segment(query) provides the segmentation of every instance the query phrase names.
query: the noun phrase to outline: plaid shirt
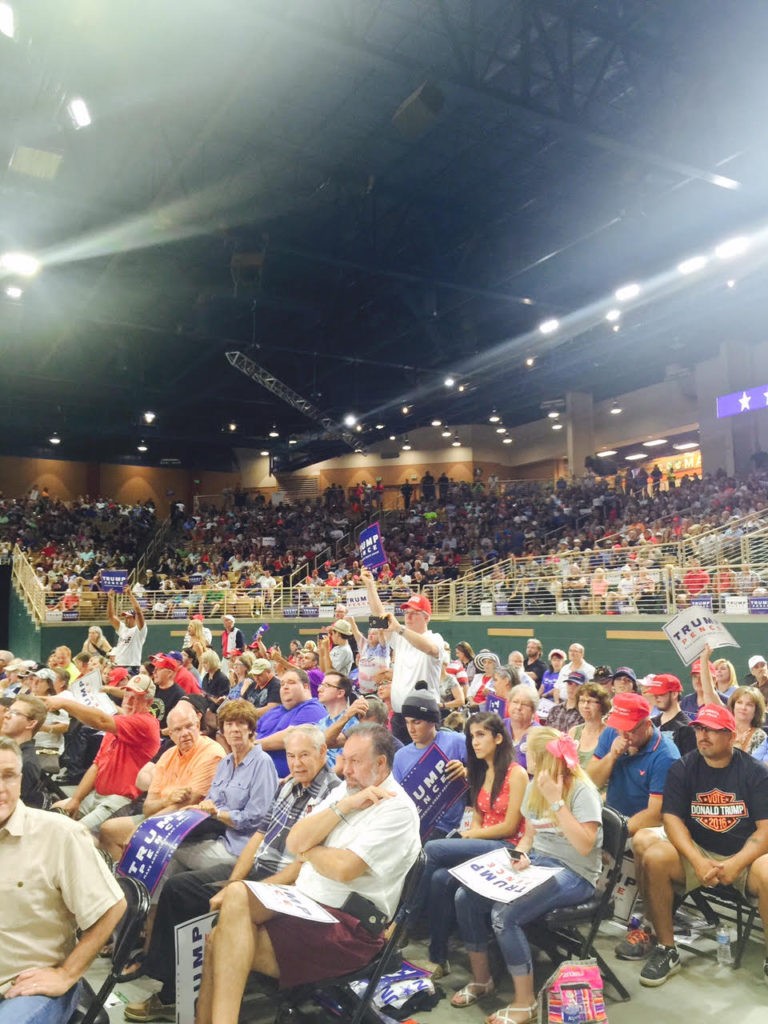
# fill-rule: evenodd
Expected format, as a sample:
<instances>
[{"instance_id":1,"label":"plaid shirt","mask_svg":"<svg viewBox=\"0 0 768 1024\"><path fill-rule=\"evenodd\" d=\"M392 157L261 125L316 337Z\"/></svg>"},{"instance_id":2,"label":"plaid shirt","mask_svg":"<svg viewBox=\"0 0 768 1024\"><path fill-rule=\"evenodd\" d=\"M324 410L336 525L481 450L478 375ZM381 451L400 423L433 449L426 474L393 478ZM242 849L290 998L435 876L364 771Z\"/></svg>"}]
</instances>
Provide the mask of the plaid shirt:
<instances>
[{"instance_id":1,"label":"plaid shirt","mask_svg":"<svg viewBox=\"0 0 768 1024\"><path fill-rule=\"evenodd\" d=\"M254 862L253 870L262 878L275 874L294 860L293 856L286 852L285 845L288 833L294 824L315 808L342 781L325 765L306 788L291 778L282 786L269 812L258 824L256 831L264 833L264 837Z\"/></svg>"}]
</instances>

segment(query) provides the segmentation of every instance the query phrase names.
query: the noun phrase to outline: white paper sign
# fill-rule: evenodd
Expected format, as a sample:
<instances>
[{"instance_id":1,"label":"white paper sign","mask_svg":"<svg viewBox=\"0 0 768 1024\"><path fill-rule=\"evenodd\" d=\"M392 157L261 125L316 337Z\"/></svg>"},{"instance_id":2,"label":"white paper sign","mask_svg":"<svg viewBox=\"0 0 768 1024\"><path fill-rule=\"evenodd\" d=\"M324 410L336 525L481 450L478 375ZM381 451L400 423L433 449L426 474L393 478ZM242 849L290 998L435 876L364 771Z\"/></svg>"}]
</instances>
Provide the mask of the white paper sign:
<instances>
[{"instance_id":1,"label":"white paper sign","mask_svg":"<svg viewBox=\"0 0 768 1024\"><path fill-rule=\"evenodd\" d=\"M102 690L101 677L97 670L81 677L70 684L70 692L73 698L78 702L113 715L117 713L118 708Z\"/></svg>"},{"instance_id":2,"label":"white paper sign","mask_svg":"<svg viewBox=\"0 0 768 1024\"><path fill-rule=\"evenodd\" d=\"M685 665L689 665L699 657L707 644L712 650L725 646L740 646L727 629L707 609L692 607L680 611L674 618L664 625L663 629L678 655Z\"/></svg>"},{"instance_id":3,"label":"white paper sign","mask_svg":"<svg viewBox=\"0 0 768 1024\"><path fill-rule=\"evenodd\" d=\"M205 949L205 939L213 929L216 914L210 913L187 921L175 927L176 971L176 1024L194 1024L194 1005L201 984L203 960Z\"/></svg>"},{"instance_id":4,"label":"white paper sign","mask_svg":"<svg viewBox=\"0 0 768 1024\"><path fill-rule=\"evenodd\" d=\"M245 881L246 885L267 909L281 913L323 923L334 923L337 919L312 899L304 895L293 886L273 885L259 882Z\"/></svg>"},{"instance_id":5,"label":"white paper sign","mask_svg":"<svg viewBox=\"0 0 768 1024\"><path fill-rule=\"evenodd\" d=\"M547 881L562 869L533 865L518 871L513 868L507 849L498 849L476 858L471 859L451 869L450 873L464 886L493 901L506 903L511 902Z\"/></svg>"},{"instance_id":6,"label":"white paper sign","mask_svg":"<svg viewBox=\"0 0 768 1024\"><path fill-rule=\"evenodd\" d=\"M366 589L348 591L345 595L344 600L349 614L356 618L361 617L367 617L372 614L369 604L368 595Z\"/></svg>"}]
</instances>

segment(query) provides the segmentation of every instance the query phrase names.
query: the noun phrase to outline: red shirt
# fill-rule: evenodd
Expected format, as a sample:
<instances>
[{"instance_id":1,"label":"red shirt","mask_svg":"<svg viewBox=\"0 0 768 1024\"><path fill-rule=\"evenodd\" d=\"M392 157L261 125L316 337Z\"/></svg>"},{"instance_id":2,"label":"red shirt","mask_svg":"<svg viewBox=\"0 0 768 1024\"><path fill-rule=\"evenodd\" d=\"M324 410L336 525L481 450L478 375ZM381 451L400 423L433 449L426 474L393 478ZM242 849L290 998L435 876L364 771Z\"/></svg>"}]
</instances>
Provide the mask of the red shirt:
<instances>
[{"instance_id":1,"label":"red shirt","mask_svg":"<svg viewBox=\"0 0 768 1024\"><path fill-rule=\"evenodd\" d=\"M115 716L116 733L109 733L105 735L95 760L98 770L94 790L101 795L120 795L134 799L140 794L134 783L139 770L156 754L160 747L160 726L158 720L148 712L141 712L129 715L119 714Z\"/></svg>"},{"instance_id":2,"label":"red shirt","mask_svg":"<svg viewBox=\"0 0 768 1024\"><path fill-rule=\"evenodd\" d=\"M181 666L174 675L174 682L178 684L186 693L193 694L201 694L202 691L193 674L185 667Z\"/></svg>"},{"instance_id":3,"label":"red shirt","mask_svg":"<svg viewBox=\"0 0 768 1024\"><path fill-rule=\"evenodd\" d=\"M692 569L687 572L683 578L683 584L687 592L692 596L696 596L707 588L710 583L710 576L704 569Z\"/></svg>"}]
</instances>

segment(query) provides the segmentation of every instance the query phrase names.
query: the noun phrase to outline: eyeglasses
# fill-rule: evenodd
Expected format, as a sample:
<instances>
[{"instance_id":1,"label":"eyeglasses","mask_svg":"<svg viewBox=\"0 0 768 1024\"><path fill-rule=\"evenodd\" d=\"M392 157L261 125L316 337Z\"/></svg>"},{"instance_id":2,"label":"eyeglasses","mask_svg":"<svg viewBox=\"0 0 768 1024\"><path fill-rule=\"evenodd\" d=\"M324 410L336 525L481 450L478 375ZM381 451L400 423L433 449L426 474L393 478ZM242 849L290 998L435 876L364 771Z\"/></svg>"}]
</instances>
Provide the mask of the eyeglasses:
<instances>
[{"instance_id":1,"label":"eyeglasses","mask_svg":"<svg viewBox=\"0 0 768 1024\"><path fill-rule=\"evenodd\" d=\"M328 682L324 680L318 685L341 690L345 688L344 687L334 684Z\"/></svg>"}]
</instances>

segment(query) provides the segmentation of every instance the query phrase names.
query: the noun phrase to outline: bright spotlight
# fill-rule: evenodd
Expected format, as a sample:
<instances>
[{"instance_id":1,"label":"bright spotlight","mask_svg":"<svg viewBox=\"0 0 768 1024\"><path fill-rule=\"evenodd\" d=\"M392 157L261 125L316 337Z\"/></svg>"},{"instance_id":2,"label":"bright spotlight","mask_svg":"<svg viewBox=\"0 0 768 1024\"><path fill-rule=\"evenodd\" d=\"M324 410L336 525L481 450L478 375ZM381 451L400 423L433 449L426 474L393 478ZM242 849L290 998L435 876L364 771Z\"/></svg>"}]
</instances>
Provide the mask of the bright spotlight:
<instances>
[{"instance_id":1,"label":"bright spotlight","mask_svg":"<svg viewBox=\"0 0 768 1024\"><path fill-rule=\"evenodd\" d=\"M156 413L148 410L144 412L143 416L144 420L147 424L151 424L155 421L156 417Z\"/></svg>"},{"instance_id":2,"label":"bright spotlight","mask_svg":"<svg viewBox=\"0 0 768 1024\"><path fill-rule=\"evenodd\" d=\"M3 254L0 258L0 269L6 272L20 275L26 277L31 277L38 273L40 266L40 262L34 257L28 254L17 252L9 252Z\"/></svg>"},{"instance_id":3,"label":"bright spotlight","mask_svg":"<svg viewBox=\"0 0 768 1024\"><path fill-rule=\"evenodd\" d=\"M442 425L442 421L439 419L433 419L430 424L434 427L439 427Z\"/></svg>"},{"instance_id":4,"label":"bright spotlight","mask_svg":"<svg viewBox=\"0 0 768 1024\"><path fill-rule=\"evenodd\" d=\"M621 310L614 308L606 312L605 318L609 323L614 323L620 319L621 315Z\"/></svg>"},{"instance_id":5,"label":"bright spotlight","mask_svg":"<svg viewBox=\"0 0 768 1024\"><path fill-rule=\"evenodd\" d=\"M560 412L556 410L553 410L548 413L548 418L555 420L559 419L560 415Z\"/></svg>"},{"instance_id":6,"label":"bright spotlight","mask_svg":"<svg viewBox=\"0 0 768 1024\"><path fill-rule=\"evenodd\" d=\"M451 376L447 376L444 381L444 386L450 388L455 385L455 379Z\"/></svg>"},{"instance_id":7,"label":"bright spotlight","mask_svg":"<svg viewBox=\"0 0 768 1024\"><path fill-rule=\"evenodd\" d=\"M596 453L598 458L604 458L616 455L618 451L609 449L605 449Z\"/></svg>"},{"instance_id":8,"label":"bright spotlight","mask_svg":"<svg viewBox=\"0 0 768 1024\"><path fill-rule=\"evenodd\" d=\"M540 324L538 329L542 334L547 335L551 334L558 330L560 325L559 320L553 318L544 321Z\"/></svg>"},{"instance_id":9,"label":"bright spotlight","mask_svg":"<svg viewBox=\"0 0 768 1024\"><path fill-rule=\"evenodd\" d=\"M610 408L610 415L617 415L621 414L623 410L621 406L620 406L615 401Z\"/></svg>"},{"instance_id":10,"label":"bright spotlight","mask_svg":"<svg viewBox=\"0 0 768 1024\"><path fill-rule=\"evenodd\" d=\"M621 302L629 301L639 295L641 290L640 285L636 283L631 283L617 289L615 292L615 298Z\"/></svg>"},{"instance_id":11,"label":"bright spotlight","mask_svg":"<svg viewBox=\"0 0 768 1024\"><path fill-rule=\"evenodd\" d=\"M261 450L259 454L263 457L268 457L271 453L267 450Z\"/></svg>"},{"instance_id":12,"label":"bright spotlight","mask_svg":"<svg viewBox=\"0 0 768 1024\"><path fill-rule=\"evenodd\" d=\"M0 4L0 32L9 38L13 39L15 35L15 26L13 9L10 4L4 2Z\"/></svg>"},{"instance_id":13,"label":"bright spotlight","mask_svg":"<svg viewBox=\"0 0 768 1024\"><path fill-rule=\"evenodd\" d=\"M148 447L144 441L142 441L137 445L137 449L140 453L144 453L148 451Z\"/></svg>"},{"instance_id":14,"label":"bright spotlight","mask_svg":"<svg viewBox=\"0 0 768 1024\"><path fill-rule=\"evenodd\" d=\"M67 105L67 110L73 124L76 129L81 129L88 126L92 123L92 119L85 101L80 97L73 97Z\"/></svg>"},{"instance_id":15,"label":"bright spotlight","mask_svg":"<svg viewBox=\"0 0 768 1024\"><path fill-rule=\"evenodd\" d=\"M563 429L563 424L559 422L553 422L551 430L558 431Z\"/></svg>"},{"instance_id":16,"label":"bright spotlight","mask_svg":"<svg viewBox=\"0 0 768 1024\"><path fill-rule=\"evenodd\" d=\"M452 448L453 447L459 447L461 446L461 442L457 435L455 436L451 443Z\"/></svg>"},{"instance_id":17,"label":"bright spotlight","mask_svg":"<svg viewBox=\"0 0 768 1024\"><path fill-rule=\"evenodd\" d=\"M496 423L500 422L500 417L497 412L495 407L489 417L489 423Z\"/></svg>"},{"instance_id":18,"label":"bright spotlight","mask_svg":"<svg viewBox=\"0 0 768 1024\"><path fill-rule=\"evenodd\" d=\"M686 275L692 274L704 268L708 262L708 258L703 255L698 255L685 260L678 264L677 269L681 274Z\"/></svg>"},{"instance_id":19,"label":"bright spotlight","mask_svg":"<svg viewBox=\"0 0 768 1024\"><path fill-rule=\"evenodd\" d=\"M274 423L268 435L271 438L275 438L279 437L279 431Z\"/></svg>"},{"instance_id":20,"label":"bright spotlight","mask_svg":"<svg viewBox=\"0 0 768 1024\"><path fill-rule=\"evenodd\" d=\"M357 419L355 415L349 412L344 418L344 425L348 427L352 427L356 425Z\"/></svg>"},{"instance_id":21,"label":"bright spotlight","mask_svg":"<svg viewBox=\"0 0 768 1024\"><path fill-rule=\"evenodd\" d=\"M49 439L49 443L53 445L58 445L62 442L57 432L54 432Z\"/></svg>"},{"instance_id":22,"label":"bright spotlight","mask_svg":"<svg viewBox=\"0 0 768 1024\"><path fill-rule=\"evenodd\" d=\"M408 451L412 450L412 446L408 438L406 438L403 443L402 446L402 450L404 451Z\"/></svg>"},{"instance_id":23,"label":"bright spotlight","mask_svg":"<svg viewBox=\"0 0 768 1024\"><path fill-rule=\"evenodd\" d=\"M719 175L713 175L711 180L713 184L719 187L730 190L737 190L741 188L741 183L734 179Z\"/></svg>"},{"instance_id":24,"label":"bright spotlight","mask_svg":"<svg viewBox=\"0 0 768 1024\"><path fill-rule=\"evenodd\" d=\"M513 439L512 438L507 436L502 439L502 443L507 445L513 443Z\"/></svg>"},{"instance_id":25,"label":"bright spotlight","mask_svg":"<svg viewBox=\"0 0 768 1024\"><path fill-rule=\"evenodd\" d=\"M525 361L525 365L530 368L534 366L535 362L535 361L534 357L527 357Z\"/></svg>"},{"instance_id":26,"label":"bright spotlight","mask_svg":"<svg viewBox=\"0 0 768 1024\"><path fill-rule=\"evenodd\" d=\"M727 240L719 245L715 249L715 253L718 258L724 260L733 258L741 255L746 252L749 247L749 239L745 237L741 236Z\"/></svg>"},{"instance_id":27,"label":"bright spotlight","mask_svg":"<svg viewBox=\"0 0 768 1024\"><path fill-rule=\"evenodd\" d=\"M289 438L288 442L289 446L294 446L298 444L298 443L297 439L293 438Z\"/></svg>"},{"instance_id":28,"label":"bright spotlight","mask_svg":"<svg viewBox=\"0 0 768 1024\"><path fill-rule=\"evenodd\" d=\"M237 429L237 424L234 422L230 422L228 425L228 430L231 432L235 432Z\"/></svg>"},{"instance_id":29,"label":"bright spotlight","mask_svg":"<svg viewBox=\"0 0 768 1024\"><path fill-rule=\"evenodd\" d=\"M443 438L447 438L451 437L451 430L446 427L442 430L441 435Z\"/></svg>"},{"instance_id":30,"label":"bright spotlight","mask_svg":"<svg viewBox=\"0 0 768 1024\"><path fill-rule=\"evenodd\" d=\"M9 298L16 300L20 299L22 297L23 293L22 289L15 285L10 285L5 288L5 295Z\"/></svg>"}]
</instances>

